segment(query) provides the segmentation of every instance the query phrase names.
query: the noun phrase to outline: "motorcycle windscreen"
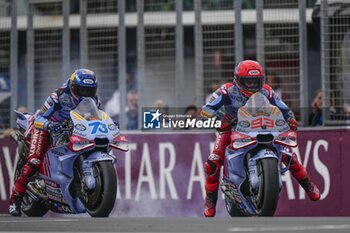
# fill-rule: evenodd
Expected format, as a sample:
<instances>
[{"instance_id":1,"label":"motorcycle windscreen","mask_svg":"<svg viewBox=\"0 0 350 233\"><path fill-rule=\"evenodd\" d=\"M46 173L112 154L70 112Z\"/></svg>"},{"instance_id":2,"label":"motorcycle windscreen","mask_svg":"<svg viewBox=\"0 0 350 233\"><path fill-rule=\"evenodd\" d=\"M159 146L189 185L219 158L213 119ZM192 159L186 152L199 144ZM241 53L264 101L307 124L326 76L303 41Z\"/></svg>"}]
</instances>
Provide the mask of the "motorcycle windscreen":
<instances>
[{"instance_id":1,"label":"motorcycle windscreen","mask_svg":"<svg viewBox=\"0 0 350 233\"><path fill-rule=\"evenodd\" d=\"M287 123L284 119L282 112L275 106L270 103L266 96L259 92L257 92L250 97L245 105L239 108L237 116L238 116L238 123L237 121L236 131L245 133L250 132L259 132L267 130L267 131L284 132L290 129Z\"/></svg>"},{"instance_id":2,"label":"motorcycle windscreen","mask_svg":"<svg viewBox=\"0 0 350 233\"><path fill-rule=\"evenodd\" d=\"M83 118L88 121L97 120L102 120L102 115L100 111L99 111L95 102L92 98L84 98L72 112L76 113Z\"/></svg>"}]
</instances>

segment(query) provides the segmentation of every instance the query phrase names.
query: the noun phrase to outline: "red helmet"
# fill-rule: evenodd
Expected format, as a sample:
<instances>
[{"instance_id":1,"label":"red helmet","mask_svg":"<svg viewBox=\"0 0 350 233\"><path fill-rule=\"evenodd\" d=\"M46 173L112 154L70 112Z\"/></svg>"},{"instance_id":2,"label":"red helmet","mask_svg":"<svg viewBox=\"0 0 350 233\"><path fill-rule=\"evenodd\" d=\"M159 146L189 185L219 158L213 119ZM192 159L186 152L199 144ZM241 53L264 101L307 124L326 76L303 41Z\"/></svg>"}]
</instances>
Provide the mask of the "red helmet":
<instances>
[{"instance_id":1,"label":"red helmet","mask_svg":"<svg viewBox=\"0 0 350 233\"><path fill-rule=\"evenodd\" d=\"M237 65L235 69L234 80L242 93L249 97L254 93L259 91L263 86L265 83L264 73L262 68L260 64L258 62L251 60L244 60Z\"/></svg>"}]
</instances>

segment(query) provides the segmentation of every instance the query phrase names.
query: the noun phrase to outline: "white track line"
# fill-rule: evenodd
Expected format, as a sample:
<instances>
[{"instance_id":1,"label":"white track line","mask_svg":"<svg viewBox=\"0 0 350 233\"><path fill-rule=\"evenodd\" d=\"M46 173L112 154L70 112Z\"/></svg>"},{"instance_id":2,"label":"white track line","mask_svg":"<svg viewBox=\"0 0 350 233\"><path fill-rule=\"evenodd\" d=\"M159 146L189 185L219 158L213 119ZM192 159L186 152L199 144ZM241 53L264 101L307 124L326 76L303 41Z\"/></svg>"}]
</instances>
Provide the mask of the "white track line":
<instances>
[{"instance_id":1,"label":"white track line","mask_svg":"<svg viewBox=\"0 0 350 233\"><path fill-rule=\"evenodd\" d=\"M322 230L337 230L350 229L350 225L321 225L319 226L302 226L278 227L240 227L232 228L228 229L228 231L237 232L258 232L285 231L303 231Z\"/></svg>"}]
</instances>

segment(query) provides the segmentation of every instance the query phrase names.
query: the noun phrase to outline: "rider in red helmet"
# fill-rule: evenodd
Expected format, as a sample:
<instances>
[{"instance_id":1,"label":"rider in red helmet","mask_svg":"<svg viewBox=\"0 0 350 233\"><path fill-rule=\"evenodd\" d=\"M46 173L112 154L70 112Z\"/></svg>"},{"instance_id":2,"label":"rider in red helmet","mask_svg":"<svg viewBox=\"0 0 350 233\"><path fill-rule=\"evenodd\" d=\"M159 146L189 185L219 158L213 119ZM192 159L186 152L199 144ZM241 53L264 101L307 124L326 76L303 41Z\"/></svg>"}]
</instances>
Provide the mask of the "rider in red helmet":
<instances>
[{"instance_id":1,"label":"rider in red helmet","mask_svg":"<svg viewBox=\"0 0 350 233\"><path fill-rule=\"evenodd\" d=\"M204 213L205 217L214 217L216 212L216 206L220 172L221 167L224 161L225 148L231 143L231 131L237 120L237 113L239 108L244 105L252 94L259 92L266 96L271 104L278 107L292 130L296 131L298 126L293 113L279 97L275 93L269 85L265 84L265 79L263 70L261 66L258 62L251 60L246 60L239 63L235 69L234 78L233 83L226 83L213 93L208 102L201 108L200 113L202 117L210 118L221 114L221 118L222 124L220 129L218 129L219 133L216 140L213 152L209 155L208 160L204 163L204 168L207 175L205 184L206 194ZM282 162L290 165L289 169L293 176L305 190L311 200L315 201L320 199L320 193L317 187L311 180L305 169L297 159L295 153L290 160L288 156L282 156Z\"/></svg>"}]
</instances>

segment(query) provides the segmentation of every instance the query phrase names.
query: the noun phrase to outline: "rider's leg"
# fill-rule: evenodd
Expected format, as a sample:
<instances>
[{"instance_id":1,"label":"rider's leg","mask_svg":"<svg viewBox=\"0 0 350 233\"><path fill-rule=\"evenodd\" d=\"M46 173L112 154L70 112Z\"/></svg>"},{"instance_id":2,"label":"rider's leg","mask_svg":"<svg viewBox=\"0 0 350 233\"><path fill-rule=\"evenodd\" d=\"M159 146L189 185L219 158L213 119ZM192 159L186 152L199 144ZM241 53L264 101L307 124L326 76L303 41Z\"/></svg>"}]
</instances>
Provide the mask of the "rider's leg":
<instances>
[{"instance_id":1,"label":"rider's leg","mask_svg":"<svg viewBox=\"0 0 350 233\"><path fill-rule=\"evenodd\" d=\"M282 162L286 165L290 164L289 170L292 174L293 176L299 183L307 193L310 199L314 201L316 201L320 199L320 193L317 187L311 180L304 166L298 161L295 153L294 152L292 157L291 157L284 155L282 155Z\"/></svg>"},{"instance_id":2,"label":"rider's leg","mask_svg":"<svg viewBox=\"0 0 350 233\"><path fill-rule=\"evenodd\" d=\"M204 213L205 217L211 217L215 216L216 209L217 196L219 183L220 169L224 161L225 148L228 146L231 141L230 137L231 133L229 130L228 132L220 133L216 140L212 154L210 154L207 161L205 162L204 167L207 176L205 185L206 193L206 197Z\"/></svg>"},{"instance_id":3,"label":"rider's leg","mask_svg":"<svg viewBox=\"0 0 350 233\"><path fill-rule=\"evenodd\" d=\"M29 181L30 177L32 177L39 168L41 163L42 156L43 156L49 142L50 134L46 131L35 129L33 131L27 163L23 167L19 176L15 182L10 199L10 206L9 210L10 214L16 216L20 216L20 205L22 197L25 193L27 184Z\"/></svg>"}]
</instances>

